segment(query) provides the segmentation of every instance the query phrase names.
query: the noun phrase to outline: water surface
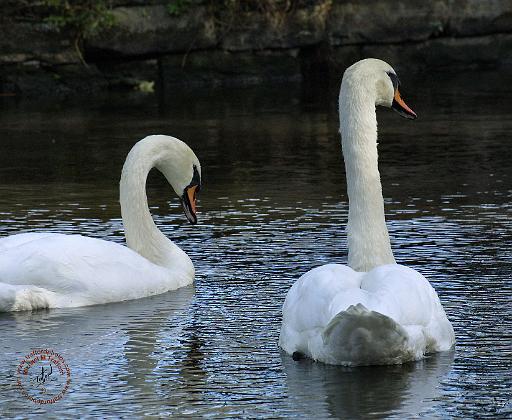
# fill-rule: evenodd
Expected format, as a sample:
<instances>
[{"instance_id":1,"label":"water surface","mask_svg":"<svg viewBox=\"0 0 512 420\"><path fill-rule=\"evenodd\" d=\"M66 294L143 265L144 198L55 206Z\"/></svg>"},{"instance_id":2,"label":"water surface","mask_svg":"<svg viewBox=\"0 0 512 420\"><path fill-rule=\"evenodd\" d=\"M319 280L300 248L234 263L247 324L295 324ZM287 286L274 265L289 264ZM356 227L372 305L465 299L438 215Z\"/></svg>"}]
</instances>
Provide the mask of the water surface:
<instances>
[{"instance_id":1,"label":"water surface","mask_svg":"<svg viewBox=\"0 0 512 420\"><path fill-rule=\"evenodd\" d=\"M169 92L164 96L116 95L78 103L20 102L12 98L0 103L0 237L19 232L46 231L78 233L123 243L123 233L118 202L118 180L125 155L137 140L151 133L173 134L189 143L202 162L204 185L200 195L199 225L188 225L171 190L158 173L151 174L147 183L150 206L158 226L188 253L196 265L196 285L152 298L101 306L0 315L1 338L0 411L1 417L74 416L172 416L344 418L448 418L504 418L511 415L512 305L510 298L512 273L512 162L510 151L512 84L503 74L482 72L455 76L437 75L402 80L406 100L420 116L412 123L387 110L378 110L380 167L389 229L397 261L421 271L436 289L456 332L456 350L401 366L349 368L327 366L306 361L295 362L277 348L282 306L287 290L300 275L315 266L331 262L347 263L345 229L348 207L338 128L335 91L306 91L298 86L254 90ZM72 385L62 400L50 406L39 406L23 398L15 386L16 365L31 349L46 347L59 351L71 367Z\"/></svg>"}]
</instances>

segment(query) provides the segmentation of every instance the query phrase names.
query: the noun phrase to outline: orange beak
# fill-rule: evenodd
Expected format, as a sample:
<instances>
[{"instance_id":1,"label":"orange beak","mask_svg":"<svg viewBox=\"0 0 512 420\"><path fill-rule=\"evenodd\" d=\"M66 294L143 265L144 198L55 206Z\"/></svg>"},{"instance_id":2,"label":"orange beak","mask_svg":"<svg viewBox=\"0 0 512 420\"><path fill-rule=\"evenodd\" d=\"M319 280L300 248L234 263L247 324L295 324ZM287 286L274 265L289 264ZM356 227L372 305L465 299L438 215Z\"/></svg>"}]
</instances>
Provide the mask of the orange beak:
<instances>
[{"instance_id":1,"label":"orange beak","mask_svg":"<svg viewBox=\"0 0 512 420\"><path fill-rule=\"evenodd\" d=\"M185 214L188 220L192 224L197 224L196 207L196 197L198 189L197 185L186 188L182 197L181 196L181 200Z\"/></svg>"},{"instance_id":2,"label":"orange beak","mask_svg":"<svg viewBox=\"0 0 512 420\"><path fill-rule=\"evenodd\" d=\"M417 118L417 114L407 105L401 97L400 94L398 87L395 91L395 93L394 98L391 107L401 115L402 117L410 119L415 119Z\"/></svg>"},{"instance_id":3,"label":"orange beak","mask_svg":"<svg viewBox=\"0 0 512 420\"><path fill-rule=\"evenodd\" d=\"M197 186L193 186L187 190L187 193L191 209L194 215L196 212L196 194Z\"/></svg>"}]
</instances>

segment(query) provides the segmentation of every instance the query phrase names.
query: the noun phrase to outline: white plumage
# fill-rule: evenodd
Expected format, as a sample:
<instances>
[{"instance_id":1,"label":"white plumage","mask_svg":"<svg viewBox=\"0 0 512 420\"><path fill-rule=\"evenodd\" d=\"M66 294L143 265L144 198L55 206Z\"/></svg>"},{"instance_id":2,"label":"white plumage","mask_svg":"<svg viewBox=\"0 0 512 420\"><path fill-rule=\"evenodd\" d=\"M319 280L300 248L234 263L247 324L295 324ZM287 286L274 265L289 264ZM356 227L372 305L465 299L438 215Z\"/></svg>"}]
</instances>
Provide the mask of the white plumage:
<instances>
[{"instance_id":1,"label":"white plumage","mask_svg":"<svg viewBox=\"0 0 512 420\"><path fill-rule=\"evenodd\" d=\"M195 223L195 190L201 180L193 181L195 170L200 175L200 167L197 158L189 147L178 139L162 135L147 137L136 144L130 152L124 165L120 186L120 199L128 247L112 242L82 236L47 233L24 233L0 239L0 311L15 311L45 308L74 307L135 299L158 294L190 284L194 277L194 267L189 257L158 230L149 212L145 190L145 182L151 168L156 167L164 173L178 195L194 202L192 208L190 201L186 201L186 214L192 210Z\"/></svg>"},{"instance_id":2,"label":"white plumage","mask_svg":"<svg viewBox=\"0 0 512 420\"><path fill-rule=\"evenodd\" d=\"M385 222L382 192L378 167L376 105L392 107L415 118L415 115L400 99L395 71L382 60L368 59L359 62L348 68L344 75L340 92L340 120L343 151L345 160L349 201L348 239L349 249L349 266L330 264L313 269L301 277L288 292L283 308L283 320L279 344L288 354L300 353L324 363L346 365L392 364L421 359L425 353L447 350L454 345L454 333L434 289L422 275L414 270L395 263Z\"/></svg>"}]
</instances>

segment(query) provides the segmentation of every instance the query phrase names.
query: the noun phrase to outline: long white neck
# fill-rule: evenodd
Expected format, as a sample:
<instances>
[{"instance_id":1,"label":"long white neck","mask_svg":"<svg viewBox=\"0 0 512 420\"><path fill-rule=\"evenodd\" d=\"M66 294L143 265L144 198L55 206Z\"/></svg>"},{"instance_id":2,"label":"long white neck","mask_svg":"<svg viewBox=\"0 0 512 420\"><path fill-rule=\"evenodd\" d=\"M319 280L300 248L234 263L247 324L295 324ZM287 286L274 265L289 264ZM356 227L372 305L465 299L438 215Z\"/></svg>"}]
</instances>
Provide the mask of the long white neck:
<instances>
[{"instance_id":1,"label":"long white neck","mask_svg":"<svg viewBox=\"0 0 512 420\"><path fill-rule=\"evenodd\" d=\"M172 270L178 270L193 274L194 270L193 265L189 257L160 231L155 224L149 210L146 192L146 182L148 174L153 167L158 167L162 161L169 161L170 147L163 147L158 142L150 141L146 138L135 145L128 155L123 167L120 184L120 202L127 246L132 249L153 263Z\"/></svg>"},{"instance_id":2,"label":"long white neck","mask_svg":"<svg viewBox=\"0 0 512 420\"><path fill-rule=\"evenodd\" d=\"M388 231L386 226L382 190L378 168L377 137L377 122L375 108L375 98L369 90L365 90L349 80L343 80L339 100L340 126L347 181L347 189L349 200L349 213L347 230L349 251L348 265L357 271L368 271L377 266L395 262L390 243Z\"/></svg>"}]
</instances>

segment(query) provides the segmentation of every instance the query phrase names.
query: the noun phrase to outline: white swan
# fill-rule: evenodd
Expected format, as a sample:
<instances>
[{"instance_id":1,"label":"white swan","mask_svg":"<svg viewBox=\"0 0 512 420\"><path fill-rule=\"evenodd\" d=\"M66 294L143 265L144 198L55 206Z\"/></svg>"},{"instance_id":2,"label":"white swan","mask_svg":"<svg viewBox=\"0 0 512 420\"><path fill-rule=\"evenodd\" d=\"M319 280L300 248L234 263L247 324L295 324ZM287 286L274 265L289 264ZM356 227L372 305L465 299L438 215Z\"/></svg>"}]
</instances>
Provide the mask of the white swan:
<instances>
[{"instance_id":1,"label":"white swan","mask_svg":"<svg viewBox=\"0 0 512 420\"><path fill-rule=\"evenodd\" d=\"M349 198L348 243L349 249L348 266L330 264L315 268L302 276L289 290L283 308L283 319L280 337L280 346L295 358L304 355L324 363L344 365L394 364L422 358L425 353L448 350L453 346L455 340L453 328L447 318L435 291L424 277L414 270L395 263L386 226L380 178L378 169L376 105L391 107L407 118L415 118L416 114L403 102L398 91L399 82L395 72L387 63L376 59L365 59L354 64L345 71L342 81L339 99L340 124Z\"/></svg>"},{"instance_id":2,"label":"white swan","mask_svg":"<svg viewBox=\"0 0 512 420\"><path fill-rule=\"evenodd\" d=\"M146 194L146 181L149 171L154 167L161 171L176 193L181 198L187 219L192 223L196 223L196 196L201 184L201 170L199 162L192 150L183 142L175 138L162 135L153 135L140 140L130 151L123 167L120 184L120 205L127 243L128 247L112 242L82 236L47 233L31 233L19 234L0 239L0 311L17 311L44 308L74 307L135 299L166 292L192 283L194 278L194 266L184 251L164 236L156 226L149 211Z\"/></svg>"}]
</instances>

